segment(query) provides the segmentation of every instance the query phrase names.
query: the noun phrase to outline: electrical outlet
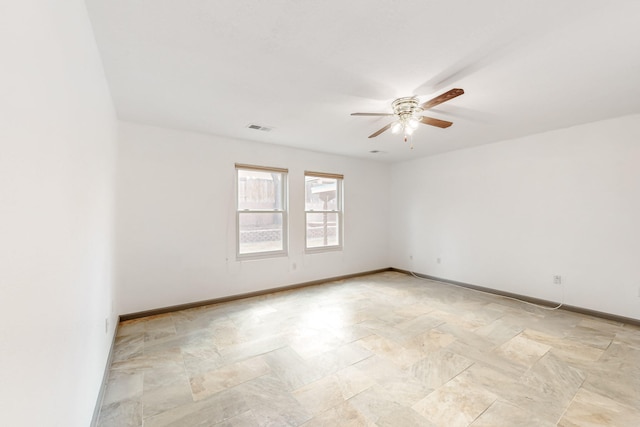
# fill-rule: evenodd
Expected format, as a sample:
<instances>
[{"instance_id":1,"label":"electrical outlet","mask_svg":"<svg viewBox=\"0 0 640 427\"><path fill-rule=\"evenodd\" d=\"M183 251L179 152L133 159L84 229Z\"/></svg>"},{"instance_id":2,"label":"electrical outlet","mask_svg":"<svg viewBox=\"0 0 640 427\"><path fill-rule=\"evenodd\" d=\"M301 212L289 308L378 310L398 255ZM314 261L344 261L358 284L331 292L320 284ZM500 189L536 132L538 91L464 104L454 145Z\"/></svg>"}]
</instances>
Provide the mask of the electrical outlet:
<instances>
[{"instance_id":1,"label":"electrical outlet","mask_svg":"<svg viewBox=\"0 0 640 427\"><path fill-rule=\"evenodd\" d=\"M297 265L294 261L294 263L292 263L292 269L295 270L297 269Z\"/></svg>"},{"instance_id":2,"label":"electrical outlet","mask_svg":"<svg viewBox=\"0 0 640 427\"><path fill-rule=\"evenodd\" d=\"M413 260L413 255L409 255L409 260Z\"/></svg>"},{"instance_id":3,"label":"electrical outlet","mask_svg":"<svg viewBox=\"0 0 640 427\"><path fill-rule=\"evenodd\" d=\"M561 275L554 275L553 278L553 283L558 285L562 284L562 279Z\"/></svg>"},{"instance_id":4,"label":"electrical outlet","mask_svg":"<svg viewBox=\"0 0 640 427\"><path fill-rule=\"evenodd\" d=\"M437 258L437 260L436 258L437 264L441 264L441 258Z\"/></svg>"}]
</instances>

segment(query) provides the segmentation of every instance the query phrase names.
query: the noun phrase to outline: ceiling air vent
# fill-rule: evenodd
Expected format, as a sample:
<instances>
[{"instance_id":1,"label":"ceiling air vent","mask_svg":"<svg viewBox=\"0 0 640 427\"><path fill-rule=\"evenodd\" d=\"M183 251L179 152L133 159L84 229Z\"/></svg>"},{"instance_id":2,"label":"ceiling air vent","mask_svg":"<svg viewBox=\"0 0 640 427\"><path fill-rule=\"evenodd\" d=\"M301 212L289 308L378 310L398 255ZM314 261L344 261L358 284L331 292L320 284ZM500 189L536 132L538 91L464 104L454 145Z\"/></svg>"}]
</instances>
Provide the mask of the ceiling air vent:
<instances>
[{"instance_id":1,"label":"ceiling air vent","mask_svg":"<svg viewBox=\"0 0 640 427\"><path fill-rule=\"evenodd\" d=\"M272 130L272 128L255 124L250 124L246 127L250 129L263 131L268 132Z\"/></svg>"}]
</instances>

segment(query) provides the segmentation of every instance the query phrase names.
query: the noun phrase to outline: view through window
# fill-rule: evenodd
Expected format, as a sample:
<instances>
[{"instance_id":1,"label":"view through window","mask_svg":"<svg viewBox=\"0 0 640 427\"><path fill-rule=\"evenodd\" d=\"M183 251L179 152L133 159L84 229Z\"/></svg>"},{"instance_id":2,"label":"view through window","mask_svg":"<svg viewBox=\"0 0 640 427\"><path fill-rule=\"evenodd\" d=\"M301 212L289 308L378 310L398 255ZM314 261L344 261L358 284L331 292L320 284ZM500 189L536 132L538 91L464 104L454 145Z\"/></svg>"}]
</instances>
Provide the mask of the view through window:
<instances>
[{"instance_id":1,"label":"view through window","mask_svg":"<svg viewBox=\"0 0 640 427\"><path fill-rule=\"evenodd\" d=\"M306 227L306 249L337 249L342 247L342 187L343 179L342 175L313 172L305 172L305 205Z\"/></svg>"},{"instance_id":2,"label":"view through window","mask_svg":"<svg viewBox=\"0 0 640 427\"><path fill-rule=\"evenodd\" d=\"M237 165L237 239L238 257L244 257L274 255L283 255L287 253L287 202L286 197L287 173L286 169L244 165Z\"/></svg>"}]
</instances>

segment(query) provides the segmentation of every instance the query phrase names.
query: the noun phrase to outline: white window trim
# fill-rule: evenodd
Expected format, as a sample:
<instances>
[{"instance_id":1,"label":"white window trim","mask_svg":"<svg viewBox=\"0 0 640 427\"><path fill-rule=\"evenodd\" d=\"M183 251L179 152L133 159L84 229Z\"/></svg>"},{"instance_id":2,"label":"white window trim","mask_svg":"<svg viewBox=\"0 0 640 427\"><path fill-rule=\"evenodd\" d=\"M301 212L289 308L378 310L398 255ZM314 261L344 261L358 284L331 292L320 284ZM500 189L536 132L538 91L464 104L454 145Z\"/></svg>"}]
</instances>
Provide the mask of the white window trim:
<instances>
[{"instance_id":1,"label":"white window trim","mask_svg":"<svg viewBox=\"0 0 640 427\"><path fill-rule=\"evenodd\" d=\"M344 227L344 202L343 198L344 176L341 174L337 174L318 172L305 171L304 175L306 183L306 177L312 177L331 178L337 180L337 192L338 210L307 210L305 205L304 216L305 240L305 253L316 253L334 251L343 251L344 239L343 233ZM336 214L338 219L338 245L332 245L313 247L307 247L308 238L307 215L310 213L327 213ZM305 204L306 202L306 186L305 188Z\"/></svg>"},{"instance_id":2,"label":"white window trim","mask_svg":"<svg viewBox=\"0 0 640 427\"><path fill-rule=\"evenodd\" d=\"M288 169L284 168L270 167L235 163L235 198L236 222L235 226L236 232L236 258L238 261L279 257L284 257L288 256L288 178ZM282 182L282 209L246 209L240 210L238 205L239 183L239 179L238 170L252 170L264 172L270 172L281 173L283 177ZM265 251L249 253L240 253L240 215L243 213L282 213L282 231L283 249L275 251Z\"/></svg>"}]
</instances>

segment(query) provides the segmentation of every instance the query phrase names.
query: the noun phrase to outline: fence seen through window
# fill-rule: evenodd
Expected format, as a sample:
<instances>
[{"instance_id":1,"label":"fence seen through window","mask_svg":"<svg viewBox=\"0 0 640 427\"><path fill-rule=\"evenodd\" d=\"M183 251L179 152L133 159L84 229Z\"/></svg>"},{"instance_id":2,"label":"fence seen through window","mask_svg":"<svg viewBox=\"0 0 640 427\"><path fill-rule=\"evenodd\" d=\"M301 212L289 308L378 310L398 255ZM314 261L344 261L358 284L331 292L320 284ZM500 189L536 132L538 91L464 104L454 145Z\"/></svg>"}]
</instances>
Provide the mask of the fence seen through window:
<instances>
[{"instance_id":1,"label":"fence seen through window","mask_svg":"<svg viewBox=\"0 0 640 427\"><path fill-rule=\"evenodd\" d=\"M320 173L314 172L305 172L305 189L306 249L338 248L342 247L342 187L343 179L342 175Z\"/></svg>"},{"instance_id":2,"label":"fence seen through window","mask_svg":"<svg viewBox=\"0 0 640 427\"><path fill-rule=\"evenodd\" d=\"M236 165L237 175L237 245L239 257L286 254L287 250L287 219L286 202L287 169L240 165Z\"/></svg>"}]
</instances>

